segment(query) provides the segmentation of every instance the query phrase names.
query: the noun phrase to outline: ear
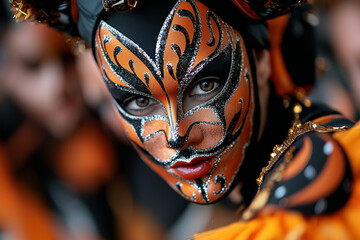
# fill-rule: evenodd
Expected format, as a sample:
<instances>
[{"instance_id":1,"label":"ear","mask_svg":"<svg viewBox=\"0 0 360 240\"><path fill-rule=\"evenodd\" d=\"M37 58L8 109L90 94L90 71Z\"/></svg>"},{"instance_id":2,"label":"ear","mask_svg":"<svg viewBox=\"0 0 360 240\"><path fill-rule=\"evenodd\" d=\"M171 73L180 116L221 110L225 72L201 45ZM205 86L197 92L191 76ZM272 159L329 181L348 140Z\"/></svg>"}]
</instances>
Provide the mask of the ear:
<instances>
[{"instance_id":1,"label":"ear","mask_svg":"<svg viewBox=\"0 0 360 240\"><path fill-rule=\"evenodd\" d=\"M267 86L270 78L271 72L271 67L269 50L265 49L261 49L263 50L254 50L254 55L256 67L257 82L259 90L260 91Z\"/></svg>"}]
</instances>

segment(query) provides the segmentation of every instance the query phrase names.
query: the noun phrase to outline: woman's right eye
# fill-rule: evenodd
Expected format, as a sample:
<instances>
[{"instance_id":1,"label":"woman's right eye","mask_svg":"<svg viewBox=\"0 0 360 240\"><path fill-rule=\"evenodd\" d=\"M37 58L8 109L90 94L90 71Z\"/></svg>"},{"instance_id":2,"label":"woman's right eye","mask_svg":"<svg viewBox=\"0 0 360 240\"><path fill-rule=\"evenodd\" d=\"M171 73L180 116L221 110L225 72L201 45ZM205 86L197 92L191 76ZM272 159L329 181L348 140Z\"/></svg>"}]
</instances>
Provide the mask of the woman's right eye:
<instances>
[{"instance_id":1,"label":"woman's right eye","mask_svg":"<svg viewBox=\"0 0 360 240\"><path fill-rule=\"evenodd\" d=\"M143 110L147 107L154 102L154 101L150 99L147 97L139 96L141 97L136 97L131 99L133 100L128 101L126 105L127 109L131 110L135 110L135 111L139 110Z\"/></svg>"},{"instance_id":2,"label":"woman's right eye","mask_svg":"<svg viewBox=\"0 0 360 240\"><path fill-rule=\"evenodd\" d=\"M125 109L128 112L133 115L138 116L147 116L156 114L159 107L159 104L154 100L148 97L140 96L136 96L126 99L122 105Z\"/></svg>"}]
</instances>

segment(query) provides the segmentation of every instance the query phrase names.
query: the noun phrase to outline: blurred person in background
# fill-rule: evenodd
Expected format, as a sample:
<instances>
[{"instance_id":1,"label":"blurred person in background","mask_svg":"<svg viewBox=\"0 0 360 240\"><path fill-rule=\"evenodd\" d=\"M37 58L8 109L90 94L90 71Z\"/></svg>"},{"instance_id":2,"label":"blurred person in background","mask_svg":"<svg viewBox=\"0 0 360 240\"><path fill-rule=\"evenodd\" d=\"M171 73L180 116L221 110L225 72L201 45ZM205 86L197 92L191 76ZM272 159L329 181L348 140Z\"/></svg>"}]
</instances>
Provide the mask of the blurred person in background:
<instances>
[{"instance_id":1,"label":"blurred person in background","mask_svg":"<svg viewBox=\"0 0 360 240\"><path fill-rule=\"evenodd\" d=\"M360 120L360 0L343 0L341 1L337 1L337 3L330 12L329 26L330 40L335 56L346 78L345 88L348 89L349 97L353 102L355 119Z\"/></svg>"},{"instance_id":2,"label":"blurred person in background","mask_svg":"<svg viewBox=\"0 0 360 240\"><path fill-rule=\"evenodd\" d=\"M316 63L317 73L317 81L316 86L310 96L314 101L325 103L343 114L350 119L355 120L360 120L360 69L359 65L360 53L360 1L356 0L334 0L322 1L315 1L316 14L313 14L316 23L317 55Z\"/></svg>"},{"instance_id":3,"label":"blurred person in background","mask_svg":"<svg viewBox=\"0 0 360 240\"><path fill-rule=\"evenodd\" d=\"M113 217L104 188L115 173L117 156L110 139L102 129L98 117L89 110L84 101L80 87L79 74L76 68L76 59L73 53L73 44L62 34L44 25L24 23L17 25L10 25L2 36L1 86L7 99L2 102L0 112L0 143L1 147L0 168L0 238L29 239L117 239Z\"/></svg>"},{"instance_id":4,"label":"blurred person in background","mask_svg":"<svg viewBox=\"0 0 360 240\"><path fill-rule=\"evenodd\" d=\"M233 216L222 206L209 206L206 210L189 203L174 192L155 173L150 172L134 151L122 145L128 144L121 126L118 122L118 115L95 62L91 57L91 51L87 50L74 57L74 43L58 32L46 26L30 23L23 23L18 25L10 25L3 37L3 61L1 67L2 74L0 83L6 97L0 108L0 129L1 143L4 155L0 157L6 179L0 180L0 184L12 184L0 194L7 197L2 199L1 205L10 211L0 212L0 218L4 218L4 225L0 224L3 236L13 236L20 239L99 239L156 240L163 239L178 239L178 232L187 230L189 237L196 231L204 230L230 222ZM99 122L98 116L102 119L120 142L110 140ZM114 176L118 164L125 175ZM211 221L211 213L223 216ZM24 198L37 198L27 203L22 202ZM150 191L145 182L155 187ZM203 224L194 224L195 219L199 220ZM112 146L117 146L116 154Z\"/></svg>"},{"instance_id":5,"label":"blurred person in background","mask_svg":"<svg viewBox=\"0 0 360 240\"><path fill-rule=\"evenodd\" d=\"M359 175L357 171L357 157L360 153L354 144L358 144L353 138L359 139L359 124L352 128L353 123L325 106L312 105L305 96L307 82L296 82L282 77L288 69L292 78L292 69L285 68L281 44L287 17L266 29L265 24L248 18L266 20L285 13L298 6L303 1L281 1L284 6L256 1L229 1L220 5L215 1L180 0L176 1L143 1L137 6L125 1L79 1L66 2L72 13L78 11L72 18L83 38L91 43L101 71L121 115L121 120L133 145L148 165L160 175L183 197L193 202L204 204L214 203L229 194L241 194L245 210L241 214L241 221L215 231L197 235L195 239L213 239L282 238L316 236L341 238L343 234L359 236L354 220L358 213ZM14 1L18 19L26 18L30 15L38 20L60 22L57 14L45 19L33 2ZM48 5L48 10L63 10L53 2ZM292 65L298 67L296 77L303 73L305 66ZM38 1L39 6L44 7L44 1ZM245 15L240 17L239 11Z\"/></svg>"}]
</instances>

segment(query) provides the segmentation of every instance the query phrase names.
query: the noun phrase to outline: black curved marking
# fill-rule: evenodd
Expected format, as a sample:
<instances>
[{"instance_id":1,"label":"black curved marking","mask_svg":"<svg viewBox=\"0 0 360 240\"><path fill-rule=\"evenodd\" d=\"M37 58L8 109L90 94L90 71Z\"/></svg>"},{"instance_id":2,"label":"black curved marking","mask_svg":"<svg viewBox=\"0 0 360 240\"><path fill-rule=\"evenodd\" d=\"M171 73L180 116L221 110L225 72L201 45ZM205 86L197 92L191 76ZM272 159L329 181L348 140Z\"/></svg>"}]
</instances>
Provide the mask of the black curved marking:
<instances>
[{"instance_id":1,"label":"black curved marking","mask_svg":"<svg viewBox=\"0 0 360 240\"><path fill-rule=\"evenodd\" d=\"M199 179L195 179L196 184L198 188L198 190L203 199L206 203L209 203L209 198L208 198L206 189L203 182L201 178L197 178Z\"/></svg>"},{"instance_id":2,"label":"black curved marking","mask_svg":"<svg viewBox=\"0 0 360 240\"><path fill-rule=\"evenodd\" d=\"M174 73L173 66L170 62L165 66L167 66L167 70L172 78L175 80L176 80Z\"/></svg>"},{"instance_id":3,"label":"black curved marking","mask_svg":"<svg viewBox=\"0 0 360 240\"><path fill-rule=\"evenodd\" d=\"M179 46L177 45L179 44L172 43L171 46L171 48L177 55L179 59L181 56L181 50Z\"/></svg>"},{"instance_id":4,"label":"black curved marking","mask_svg":"<svg viewBox=\"0 0 360 240\"><path fill-rule=\"evenodd\" d=\"M196 201L196 196L194 193L192 198L184 194L181 188L182 186L183 185L179 182L176 182L175 185L178 190L185 198L190 200L192 201Z\"/></svg>"},{"instance_id":5,"label":"black curved marking","mask_svg":"<svg viewBox=\"0 0 360 240\"><path fill-rule=\"evenodd\" d=\"M242 113L243 107L243 100L241 99L240 98L239 102L241 105L241 106L240 110L236 113L231 121L229 126L227 130L227 134L232 134L232 133L234 130L239 120Z\"/></svg>"},{"instance_id":6,"label":"black curved marking","mask_svg":"<svg viewBox=\"0 0 360 240\"><path fill-rule=\"evenodd\" d=\"M299 192L307 187L321 175L323 170L329 159L329 157L323 153L323 149L326 142L318 136L318 133L310 132L298 138L293 145L298 149L295 153L295 155L300 151L303 145L303 141L304 137L308 137L311 141L313 151L307 164L297 175L285 181L279 183L275 186L274 191L268 200L268 204L275 204L285 208L289 208L283 204L283 199L286 199ZM343 151L344 158L338 159L338 161L345 161L345 168L342 179L338 186L333 191L323 198L314 200L313 202L299 205L290 208L291 209L299 211L305 214L319 214L330 213L340 209L347 201L351 192L352 175L348 159ZM313 178L307 178L305 172L308 166L311 166L314 170L314 174ZM279 198L275 195L276 189L281 186L284 189L286 189L286 193ZM326 208L324 207L321 212L316 212L316 204L320 201L326 202ZM339 144L333 147L341 148ZM278 164L282 161L284 157L282 157ZM336 144L336 142L332 142L332 144Z\"/></svg>"},{"instance_id":7,"label":"black curved marking","mask_svg":"<svg viewBox=\"0 0 360 240\"><path fill-rule=\"evenodd\" d=\"M193 25L195 28L196 20L194 16L191 11L185 9L181 9L177 11L177 15L180 17L182 17L189 18L193 24Z\"/></svg>"},{"instance_id":8,"label":"black curved marking","mask_svg":"<svg viewBox=\"0 0 360 240\"><path fill-rule=\"evenodd\" d=\"M211 47L215 45L215 36L212 24L211 23L211 19L213 19L216 23L219 30L221 27L219 23L220 22L215 20L217 19L213 12L209 12L211 11L207 12L207 16L206 17L208 28L209 28L211 37L207 43L207 45Z\"/></svg>"},{"instance_id":9,"label":"black curved marking","mask_svg":"<svg viewBox=\"0 0 360 240\"><path fill-rule=\"evenodd\" d=\"M215 185L216 184L219 184L220 182L220 190L218 192L214 192L215 195L218 195L223 193L226 189L226 177L223 175L217 175L214 180Z\"/></svg>"},{"instance_id":10,"label":"black curved marking","mask_svg":"<svg viewBox=\"0 0 360 240\"><path fill-rule=\"evenodd\" d=\"M181 148L186 142L189 136L189 134L193 127L200 124L219 125L222 123L218 122L214 122L198 121L200 122L195 122L190 125L186 132L184 136L180 136L176 130L172 131L172 135L170 137L171 141L168 141L168 137L169 137L165 131L166 130L159 130L149 135L144 138L146 140L151 138L155 135L159 133L163 133L164 134L168 144L174 148Z\"/></svg>"},{"instance_id":11,"label":"black curved marking","mask_svg":"<svg viewBox=\"0 0 360 240\"><path fill-rule=\"evenodd\" d=\"M150 79L149 73L145 72L147 73L144 73L144 78L147 86L149 87L149 83Z\"/></svg>"},{"instance_id":12,"label":"black curved marking","mask_svg":"<svg viewBox=\"0 0 360 240\"><path fill-rule=\"evenodd\" d=\"M207 13L207 25L209 29L211 36L214 36L214 40L215 40L215 36L213 26L211 23L210 19L212 19L215 21L217 29L219 32L219 40L215 49L210 55L195 66L192 71L192 74L195 74L201 70L205 64L206 64L216 57L221 53L221 47L223 43L224 37L224 32L222 26L221 28L221 23L219 19L213 12L209 11ZM231 40L231 36L227 28L227 33L229 37ZM231 41L228 43L232 45ZM210 41L211 43L211 38Z\"/></svg>"}]
</instances>

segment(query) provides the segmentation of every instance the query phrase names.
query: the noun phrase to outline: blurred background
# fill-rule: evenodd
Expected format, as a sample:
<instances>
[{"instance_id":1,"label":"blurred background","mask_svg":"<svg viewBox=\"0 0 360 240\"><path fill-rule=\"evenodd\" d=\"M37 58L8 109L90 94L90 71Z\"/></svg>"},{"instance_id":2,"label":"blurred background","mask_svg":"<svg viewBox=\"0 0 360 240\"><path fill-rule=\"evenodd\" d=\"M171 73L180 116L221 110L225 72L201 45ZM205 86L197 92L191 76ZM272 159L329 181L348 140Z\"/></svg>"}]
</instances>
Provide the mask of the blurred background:
<instances>
[{"instance_id":1,"label":"blurred background","mask_svg":"<svg viewBox=\"0 0 360 240\"><path fill-rule=\"evenodd\" d=\"M81 240L101 239L108 240L117 239L138 240L185 239L195 233L234 222L234 208L229 199L220 204L204 206L189 203L181 198L144 164L132 150L118 121L118 114L112 103L90 51L80 39L71 38L45 26L33 23L14 23L6 0L1 0L0 13L0 219L0 240L15 239L67 239ZM314 52L313 66L316 83L310 95L311 101L326 103L352 120L360 120L360 0L324 0L315 2L297 15L290 32L293 38L300 39L303 34L311 34L310 43ZM229 196L233 202L241 202L236 196Z\"/></svg>"},{"instance_id":2,"label":"blurred background","mask_svg":"<svg viewBox=\"0 0 360 240\"><path fill-rule=\"evenodd\" d=\"M8 1L1 0L0 73L0 240L17 239L46 239L86 240L99 239L110 240L114 239L139 240L184 239L192 236L196 232L230 223L234 219L232 211L219 204L205 207L187 202L170 188L165 182L148 168L131 148L119 123L117 111L114 106L91 53L81 40L67 36L44 25L33 23L15 23L8 9Z\"/></svg>"},{"instance_id":3,"label":"blurred background","mask_svg":"<svg viewBox=\"0 0 360 240\"><path fill-rule=\"evenodd\" d=\"M350 119L355 120L360 120L360 36L360 0L315 0L313 14L309 17L315 26L316 52L315 67L316 65L316 84L314 90L310 96L313 101L325 103L343 114Z\"/></svg>"}]
</instances>

